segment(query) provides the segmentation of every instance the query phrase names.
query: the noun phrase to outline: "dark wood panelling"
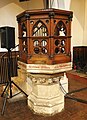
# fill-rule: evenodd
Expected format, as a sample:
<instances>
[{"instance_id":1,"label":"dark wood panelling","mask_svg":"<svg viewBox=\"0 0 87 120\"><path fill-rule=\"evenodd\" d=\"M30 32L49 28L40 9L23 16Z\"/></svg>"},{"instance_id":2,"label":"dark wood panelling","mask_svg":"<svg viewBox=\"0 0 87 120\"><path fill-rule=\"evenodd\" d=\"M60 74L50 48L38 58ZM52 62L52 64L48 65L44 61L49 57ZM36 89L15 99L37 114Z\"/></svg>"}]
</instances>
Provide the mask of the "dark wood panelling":
<instances>
[{"instance_id":1,"label":"dark wood panelling","mask_svg":"<svg viewBox=\"0 0 87 120\"><path fill-rule=\"evenodd\" d=\"M73 67L77 69L83 69L85 65L86 67L87 63L87 46L75 46L77 47L73 47Z\"/></svg>"}]
</instances>

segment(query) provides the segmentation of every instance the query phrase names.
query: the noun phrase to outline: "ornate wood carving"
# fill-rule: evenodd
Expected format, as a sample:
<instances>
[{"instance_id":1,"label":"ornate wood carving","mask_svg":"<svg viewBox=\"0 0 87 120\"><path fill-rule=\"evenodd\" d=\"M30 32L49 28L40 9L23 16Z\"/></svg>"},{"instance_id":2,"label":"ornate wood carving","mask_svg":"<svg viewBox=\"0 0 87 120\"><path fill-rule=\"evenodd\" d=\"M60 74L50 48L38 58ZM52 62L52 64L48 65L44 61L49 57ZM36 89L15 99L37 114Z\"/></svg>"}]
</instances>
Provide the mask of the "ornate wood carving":
<instances>
[{"instance_id":1,"label":"ornate wood carving","mask_svg":"<svg viewBox=\"0 0 87 120\"><path fill-rule=\"evenodd\" d=\"M55 64L66 63L71 61L70 51L71 31L71 22L73 13L70 11L61 10L55 9L41 9L39 10L29 10L25 11L17 16L17 19L19 28L19 47L20 57L20 61L31 64L35 64L39 63L44 64Z\"/></svg>"}]
</instances>

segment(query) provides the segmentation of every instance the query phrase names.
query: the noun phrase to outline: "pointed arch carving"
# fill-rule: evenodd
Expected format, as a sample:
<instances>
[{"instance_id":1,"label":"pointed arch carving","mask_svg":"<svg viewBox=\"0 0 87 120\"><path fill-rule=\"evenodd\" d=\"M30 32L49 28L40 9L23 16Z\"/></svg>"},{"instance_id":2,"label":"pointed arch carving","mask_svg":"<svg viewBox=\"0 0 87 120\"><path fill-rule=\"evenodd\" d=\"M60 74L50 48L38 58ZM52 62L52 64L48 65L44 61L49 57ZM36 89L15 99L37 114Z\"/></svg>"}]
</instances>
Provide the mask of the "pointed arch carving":
<instances>
[{"instance_id":1,"label":"pointed arch carving","mask_svg":"<svg viewBox=\"0 0 87 120\"><path fill-rule=\"evenodd\" d=\"M63 21L59 21L56 26L54 31L54 35L57 36L66 36L67 34L67 29Z\"/></svg>"},{"instance_id":2,"label":"pointed arch carving","mask_svg":"<svg viewBox=\"0 0 87 120\"><path fill-rule=\"evenodd\" d=\"M37 21L33 27L32 32L32 36L48 36L48 30L45 24L40 20L38 21Z\"/></svg>"}]
</instances>

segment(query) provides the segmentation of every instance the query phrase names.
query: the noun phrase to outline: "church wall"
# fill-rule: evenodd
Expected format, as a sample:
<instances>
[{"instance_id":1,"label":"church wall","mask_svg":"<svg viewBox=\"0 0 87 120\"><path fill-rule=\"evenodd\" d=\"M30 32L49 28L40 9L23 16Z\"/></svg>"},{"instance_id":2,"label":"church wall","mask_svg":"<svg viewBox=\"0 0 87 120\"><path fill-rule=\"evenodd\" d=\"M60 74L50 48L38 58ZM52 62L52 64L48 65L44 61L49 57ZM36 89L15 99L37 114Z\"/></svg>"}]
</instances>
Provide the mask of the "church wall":
<instances>
[{"instance_id":1,"label":"church wall","mask_svg":"<svg viewBox=\"0 0 87 120\"><path fill-rule=\"evenodd\" d=\"M7 26L15 27L15 42L17 46L18 42L18 24L16 18L17 15L25 10L30 9L36 9L43 8L43 1L41 0L37 0L35 3L35 0L31 0L26 2L20 2L17 0L13 1L15 0L0 0L0 27ZM0 47L0 51L2 51L6 49L1 49ZM38 3L40 4L35 4Z\"/></svg>"},{"instance_id":2,"label":"church wall","mask_svg":"<svg viewBox=\"0 0 87 120\"><path fill-rule=\"evenodd\" d=\"M83 45L86 46L87 46L87 0L85 0L85 14L84 27L84 34Z\"/></svg>"},{"instance_id":3,"label":"church wall","mask_svg":"<svg viewBox=\"0 0 87 120\"><path fill-rule=\"evenodd\" d=\"M83 45L84 31L84 24L85 12L85 8L84 10L85 6L85 0L71 0L70 9L71 10L73 11L73 15L72 30L72 45L75 46L82 46Z\"/></svg>"}]
</instances>

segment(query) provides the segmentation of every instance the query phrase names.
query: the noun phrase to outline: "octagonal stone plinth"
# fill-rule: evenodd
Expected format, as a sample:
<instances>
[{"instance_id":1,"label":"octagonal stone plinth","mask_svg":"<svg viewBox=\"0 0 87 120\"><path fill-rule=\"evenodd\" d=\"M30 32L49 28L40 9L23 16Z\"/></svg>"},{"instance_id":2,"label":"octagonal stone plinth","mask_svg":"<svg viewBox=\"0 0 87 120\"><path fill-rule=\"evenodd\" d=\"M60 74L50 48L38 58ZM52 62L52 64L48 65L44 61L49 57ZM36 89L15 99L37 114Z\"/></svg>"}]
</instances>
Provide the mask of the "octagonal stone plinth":
<instances>
[{"instance_id":1,"label":"octagonal stone plinth","mask_svg":"<svg viewBox=\"0 0 87 120\"><path fill-rule=\"evenodd\" d=\"M28 105L30 108L31 109L36 113L41 114L45 114L52 115L61 111L64 109L64 96L63 92L62 92L60 87L59 82L60 77L58 76L57 78L57 74L55 77L55 75L53 76L47 75L37 74L39 75L35 74L29 74L28 76L30 81L31 79L32 83L32 91L30 95L28 97Z\"/></svg>"},{"instance_id":2,"label":"octagonal stone plinth","mask_svg":"<svg viewBox=\"0 0 87 120\"><path fill-rule=\"evenodd\" d=\"M34 64L36 65L28 64L26 64L22 62L19 62L19 66L23 72L24 70L27 76L26 77L27 88L29 91L28 87L32 89L33 90L29 90L31 91L28 95L28 104L29 108L35 112L35 113L39 114L48 115L52 115L56 113L61 112L64 108L64 94L59 83L61 83L58 81L60 81L64 84L62 84L65 89L68 88L68 84L64 83L67 80L65 76L64 78L64 71L71 70L71 63L64 64L66 63L59 65L42 65L36 64L38 65ZM67 90L68 92L68 89Z\"/></svg>"}]
</instances>

